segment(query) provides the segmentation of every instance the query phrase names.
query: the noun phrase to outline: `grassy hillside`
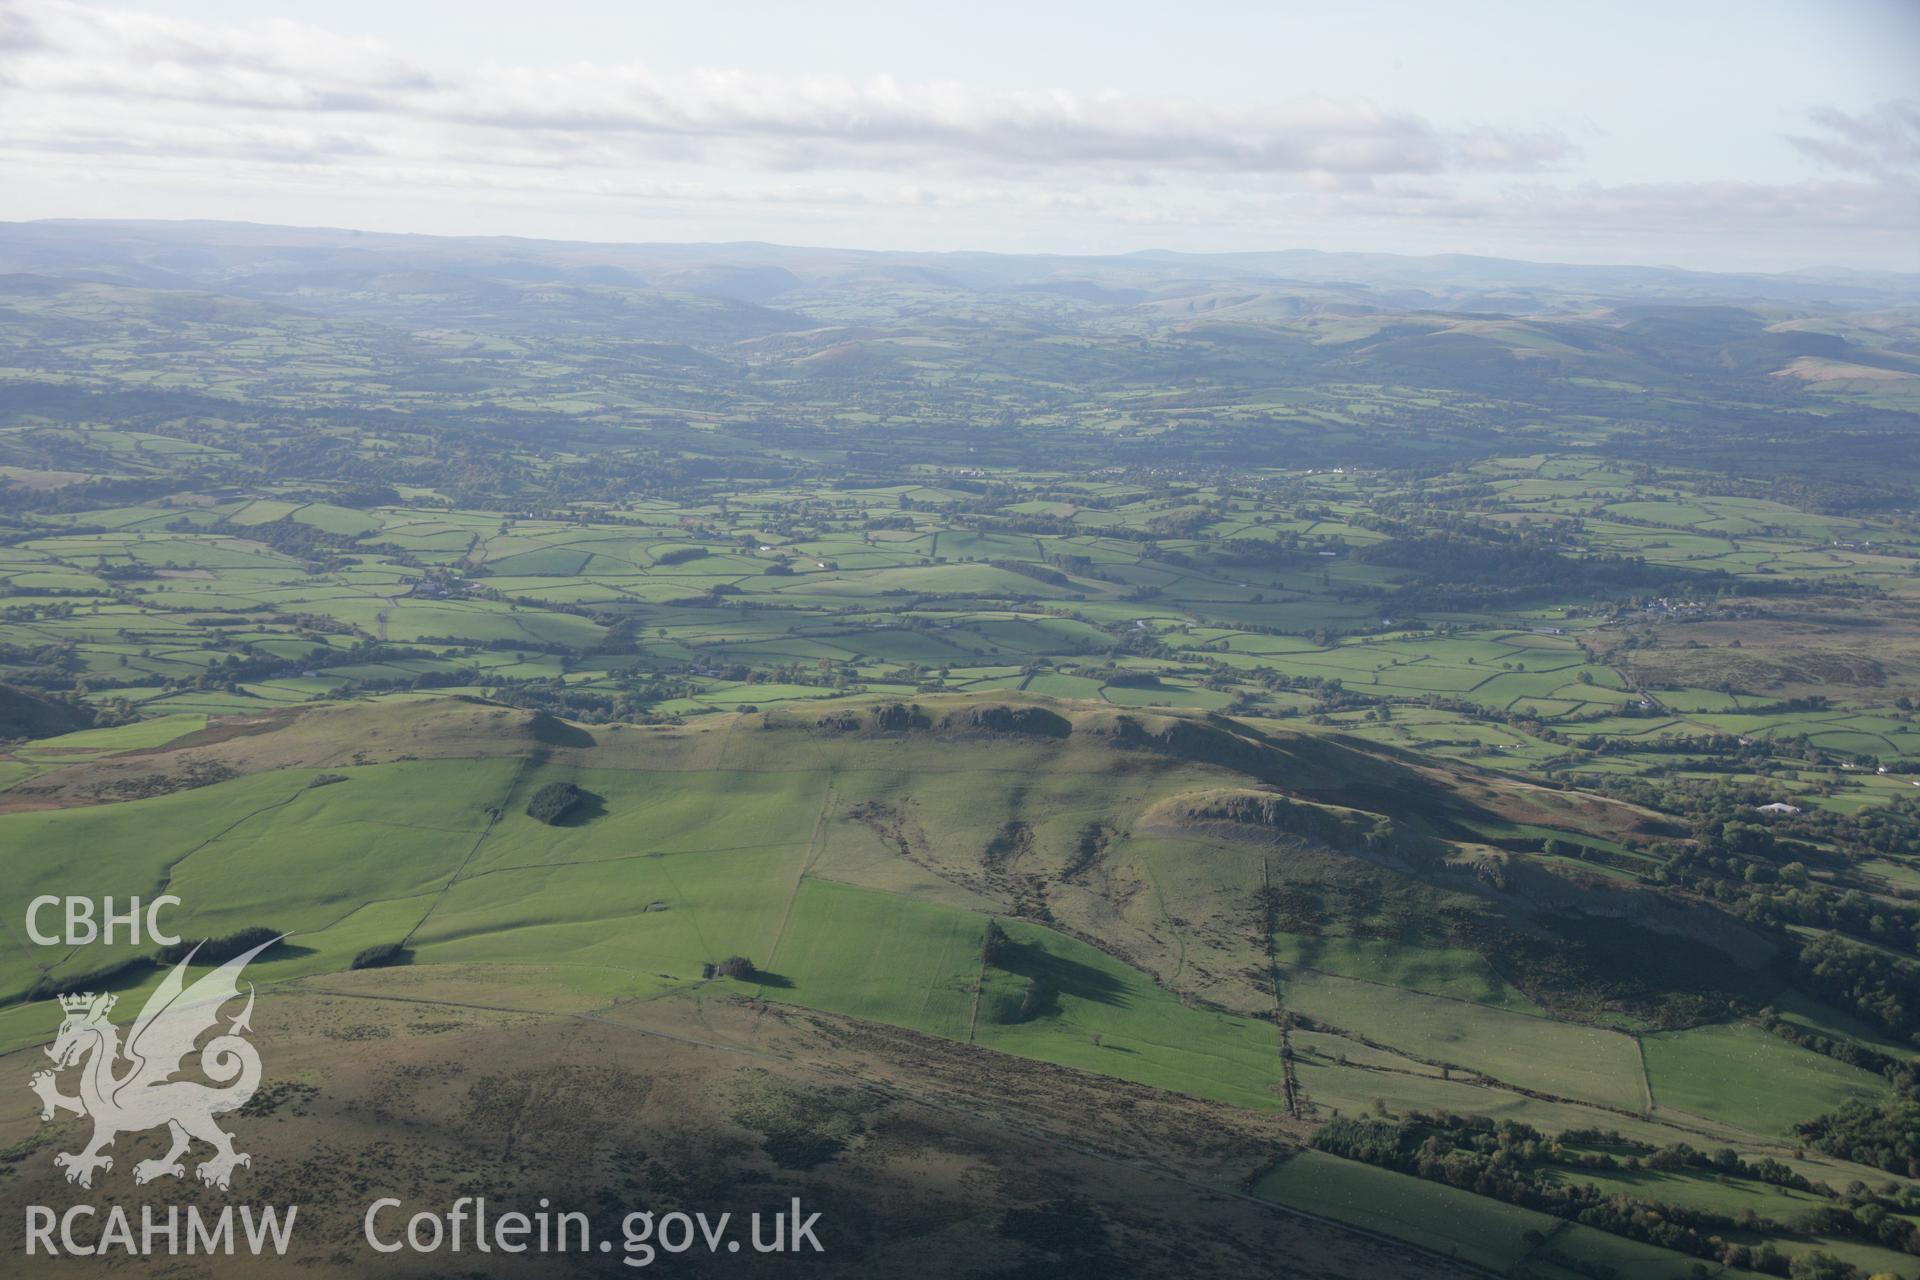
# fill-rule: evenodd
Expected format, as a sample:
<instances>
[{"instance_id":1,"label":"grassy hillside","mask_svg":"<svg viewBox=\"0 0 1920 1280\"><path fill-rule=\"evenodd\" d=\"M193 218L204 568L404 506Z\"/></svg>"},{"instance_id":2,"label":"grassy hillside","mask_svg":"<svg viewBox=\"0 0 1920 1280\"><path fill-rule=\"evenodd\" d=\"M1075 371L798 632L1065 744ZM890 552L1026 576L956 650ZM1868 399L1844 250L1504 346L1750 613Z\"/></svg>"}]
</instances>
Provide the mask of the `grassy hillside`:
<instances>
[{"instance_id":1,"label":"grassy hillside","mask_svg":"<svg viewBox=\"0 0 1920 1280\"><path fill-rule=\"evenodd\" d=\"M1482 1113L1555 1130L1617 1130L1633 1143L1725 1146L1836 1186L1863 1171L1784 1144L1794 1125L1851 1098L1885 1097L1878 1079L1739 1022L1691 1028L1680 994L1746 946L1735 924L1702 906L1689 918L1641 888L1557 872L1473 838L1527 794L1493 775L1452 779L1337 734L1256 730L1227 719L1033 698L931 697L905 702L871 696L662 726L580 725L471 698L403 699L315 708L215 730L165 726L153 745L101 742L6 801L0 830L12 858L0 910L15 916L46 889L107 893L133 882L183 898L172 926L193 939L264 927L290 936L250 969L265 991L332 988L367 947L398 945L408 999L462 1003L475 990L535 984L544 1000L631 1020L656 1007L787 1008L843 1016L1205 1103L1269 1115L1301 1134L1344 1114ZM159 980L148 946L59 954L13 948L0 968L0 1040L24 1049L49 1035L48 990L106 986L134 999ZM1567 975L1513 963L1528 944L1603 912L1695 971L1670 991L1628 966ZM1345 1164L1336 1177L1267 1176L1257 1194L1446 1253L1457 1252L1410 1178L1413 1209L1360 1211L1328 1188L1373 1174ZM527 813L529 797L554 781L577 787L578 801L551 824ZM1566 838L1595 838L1617 817L1598 799L1571 808ZM1468 1261L1510 1267L1534 1247L1512 1242L1458 1251ZM1723 1082L1753 1054L1751 1095ZM1352 807L1372 796L1392 812Z\"/></svg>"}]
</instances>

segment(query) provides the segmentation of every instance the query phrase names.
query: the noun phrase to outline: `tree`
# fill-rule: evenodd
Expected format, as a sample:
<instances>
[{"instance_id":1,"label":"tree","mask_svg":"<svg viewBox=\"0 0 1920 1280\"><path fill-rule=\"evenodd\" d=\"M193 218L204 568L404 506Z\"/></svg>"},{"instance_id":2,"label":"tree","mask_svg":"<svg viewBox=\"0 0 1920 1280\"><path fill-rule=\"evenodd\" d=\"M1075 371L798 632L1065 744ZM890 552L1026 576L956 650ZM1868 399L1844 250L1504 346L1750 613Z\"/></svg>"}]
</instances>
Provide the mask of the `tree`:
<instances>
[{"instance_id":1,"label":"tree","mask_svg":"<svg viewBox=\"0 0 1920 1280\"><path fill-rule=\"evenodd\" d=\"M390 966L404 963L410 958L410 954L400 942L373 945L357 953L351 962L350 968L356 970Z\"/></svg>"},{"instance_id":2,"label":"tree","mask_svg":"<svg viewBox=\"0 0 1920 1280\"><path fill-rule=\"evenodd\" d=\"M555 825L582 800L584 794L574 783L559 781L547 784L536 791L529 801L525 811L531 818L548 825Z\"/></svg>"},{"instance_id":3,"label":"tree","mask_svg":"<svg viewBox=\"0 0 1920 1280\"><path fill-rule=\"evenodd\" d=\"M1789 1274L1792 1280L1857 1280L1859 1273L1854 1266L1830 1254L1819 1250L1792 1258L1789 1268Z\"/></svg>"},{"instance_id":4,"label":"tree","mask_svg":"<svg viewBox=\"0 0 1920 1280\"><path fill-rule=\"evenodd\" d=\"M1057 993L1049 982L1039 976L1028 980L1018 1012L1018 1020L1023 1022L1052 1013L1057 1003Z\"/></svg>"},{"instance_id":5,"label":"tree","mask_svg":"<svg viewBox=\"0 0 1920 1280\"><path fill-rule=\"evenodd\" d=\"M739 981L751 981L757 974L757 968L749 958L734 954L713 967L713 976L727 978Z\"/></svg>"}]
</instances>

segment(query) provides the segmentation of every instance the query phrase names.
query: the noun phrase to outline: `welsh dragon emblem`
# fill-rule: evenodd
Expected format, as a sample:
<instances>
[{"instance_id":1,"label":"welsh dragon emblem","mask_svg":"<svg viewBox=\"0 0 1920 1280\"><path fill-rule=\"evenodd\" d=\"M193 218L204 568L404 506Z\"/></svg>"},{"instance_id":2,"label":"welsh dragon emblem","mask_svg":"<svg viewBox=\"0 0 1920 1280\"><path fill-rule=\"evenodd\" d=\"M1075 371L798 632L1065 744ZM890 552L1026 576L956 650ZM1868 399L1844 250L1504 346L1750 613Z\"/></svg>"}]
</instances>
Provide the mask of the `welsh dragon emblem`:
<instances>
[{"instance_id":1,"label":"welsh dragon emblem","mask_svg":"<svg viewBox=\"0 0 1920 1280\"><path fill-rule=\"evenodd\" d=\"M172 968L129 1029L123 1046L120 1030L108 1020L117 998L109 994L71 994L58 997L65 1016L54 1042L44 1051L56 1066L34 1074L29 1086L41 1098L43 1122L64 1111L91 1117L95 1127L90 1141L80 1153L60 1153L53 1158L68 1180L90 1188L95 1170L111 1171L114 1160L103 1152L119 1135L167 1126L171 1148L161 1158L138 1161L132 1171L139 1185L162 1176L185 1177L182 1159L195 1139L214 1147L214 1153L194 1171L203 1184L226 1190L236 1166L250 1164L250 1155L234 1151L232 1136L221 1129L214 1117L239 1109L254 1095L262 1074L256 1049L244 1037L253 1008L253 991L249 984L245 1008L199 1050L198 1067L213 1084L178 1078L205 1032L218 1029L221 1008L239 995L238 980L243 968L272 940L231 959L189 986L184 982L192 953ZM62 1094L57 1073L79 1067L79 1096Z\"/></svg>"}]
</instances>

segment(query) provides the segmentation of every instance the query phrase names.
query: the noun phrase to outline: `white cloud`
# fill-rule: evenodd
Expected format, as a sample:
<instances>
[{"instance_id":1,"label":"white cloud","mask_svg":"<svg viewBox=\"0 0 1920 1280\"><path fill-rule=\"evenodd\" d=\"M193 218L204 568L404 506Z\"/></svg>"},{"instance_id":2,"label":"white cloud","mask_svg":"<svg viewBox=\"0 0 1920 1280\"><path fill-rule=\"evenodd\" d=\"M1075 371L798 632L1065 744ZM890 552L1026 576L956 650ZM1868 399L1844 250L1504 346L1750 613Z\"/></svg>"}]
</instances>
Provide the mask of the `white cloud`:
<instances>
[{"instance_id":1,"label":"white cloud","mask_svg":"<svg viewBox=\"0 0 1920 1280\"><path fill-rule=\"evenodd\" d=\"M1811 113L1811 121L1821 132L1815 136L1795 135L1790 139L1800 150L1827 165L1852 172L1883 177L1902 175L1909 178L1920 177L1920 100L1881 103L1870 112L1854 114L1826 106Z\"/></svg>"},{"instance_id":2,"label":"white cloud","mask_svg":"<svg viewBox=\"0 0 1920 1280\"><path fill-rule=\"evenodd\" d=\"M1579 149L1559 133L1520 123L1460 123L1324 97L1270 106L1108 93L990 91L951 82L770 76L718 70L664 77L641 66L591 62L558 69L425 66L376 43L282 21L220 27L64 0L0 0L0 217L142 215L337 222L385 228L635 238L783 238L987 248L1273 247L1296 244L1465 250L1568 258L1653 257L1689 264L1792 266L1840 259L1920 267L1912 229L1920 224L1920 106L1894 103L1868 113L1817 112L1794 147L1840 175L1835 181L1597 185L1586 178Z\"/></svg>"},{"instance_id":3,"label":"white cloud","mask_svg":"<svg viewBox=\"0 0 1920 1280\"><path fill-rule=\"evenodd\" d=\"M779 79L717 70L668 79L639 66L584 65L558 70L493 69L448 73L410 64L378 46L283 22L228 29L57 2L23 4L10 11L0 42L0 85L13 101L60 105L37 114L41 128L12 128L14 148L69 147L100 138L102 122L130 131L140 146L194 149L217 143L222 129L247 149L262 131L298 136L275 116L298 116L314 122L298 131L352 151L429 153L444 146L505 147L507 161L719 160L771 168L899 169L950 166L1366 175L1538 169L1572 154L1566 140L1550 134L1477 129L1451 133L1419 117L1356 104L1313 101L1277 108L1230 107L1187 100L1042 92L985 93L955 84L906 84L889 77Z\"/></svg>"}]
</instances>

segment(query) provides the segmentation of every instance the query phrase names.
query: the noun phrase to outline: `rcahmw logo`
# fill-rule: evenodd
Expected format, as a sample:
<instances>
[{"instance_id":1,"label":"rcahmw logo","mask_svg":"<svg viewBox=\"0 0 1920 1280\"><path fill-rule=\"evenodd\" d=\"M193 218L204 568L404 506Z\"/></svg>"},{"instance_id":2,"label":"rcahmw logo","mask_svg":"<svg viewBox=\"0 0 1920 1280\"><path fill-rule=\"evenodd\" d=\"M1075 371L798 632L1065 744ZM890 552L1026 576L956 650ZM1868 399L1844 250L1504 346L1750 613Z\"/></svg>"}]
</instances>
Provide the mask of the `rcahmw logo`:
<instances>
[{"instance_id":1,"label":"rcahmw logo","mask_svg":"<svg viewBox=\"0 0 1920 1280\"><path fill-rule=\"evenodd\" d=\"M64 1018L46 1054L55 1066L34 1074L28 1085L41 1098L43 1122L66 1112L90 1118L94 1131L79 1152L59 1152L53 1161L71 1183L91 1188L96 1173L111 1173L115 1160L105 1153L120 1134L166 1127L170 1147L161 1157L138 1161L131 1170L135 1184L186 1176L184 1160L197 1141L213 1149L193 1172L207 1187L228 1190L237 1167L252 1164L215 1118L239 1109L254 1095L261 1078L261 1061L247 1035L255 997L249 984L244 1008L220 1030L222 1008L240 996L239 978L246 965L277 938L235 957L189 986L185 976L197 948L168 973L124 1035L109 1019L117 998L109 994L69 994L58 997ZM121 1205L101 1213L88 1204L60 1211L32 1204L26 1208L26 1251L89 1255L118 1249L131 1253L232 1253L235 1245L233 1205L206 1216L196 1207L142 1208L138 1230ZM242 1246L257 1254L269 1247L284 1252L298 1207L255 1213L252 1206L241 1206ZM197 1052L198 1071L214 1084L177 1077ZM86 1219L101 1219L100 1231L90 1242L77 1235ZM78 1070L77 1094L62 1091L61 1073Z\"/></svg>"},{"instance_id":2,"label":"rcahmw logo","mask_svg":"<svg viewBox=\"0 0 1920 1280\"><path fill-rule=\"evenodd\" d=\"M203 1214L198 1206L141 1206L138 1228L123 1205L109 1206L96 1234L88 1235L84 1222L102 1217L93 1205L75 1205L60 1213L48 1206L33 1205L26 1208L26 1254L85 1257L121 1252L133 1256L180 1255L233 1255L237 1249L257 1256L269 1251L283 1256L290 1244L297 1206L288 1208L283 1216L276 1208L265 1208L256 1215L253 1206L239 1206L240 1233L235 1235L236 1208L224 1205L217 1214Z\"/></svg>"},{"instance_id":3,"label":"rcahmw logo","mask_svg":"<svg viewBox=\"0 0 1920 1280\"><path fill-rule=\"evenodd\" d=\"M181 1159L195 1139L214 1147L213 1156L195 1168L200 1182L225 1190L237 1165L250 1164L250 1155L234 1151L232 1139L213 1118L245 1105L259 1086L262 1065L254 1047L244 1038L254 1004L251 986L244 1010L199 1051L200 1070L220 1087L174 1078L204 1033L217 1027L222 1006L238 996L238 979L246 964L273 941L244 952L187 988L183 977L197 949L175 965L145 1005L122 1046L119 1030L107 1019L117 999L113 995L69 994L58 997L65 1016L53 1043L44 1051L56 1068L35 1073L29 1085L41 1100L43 1122L66 1110L92 1119L95 1131L83 1150L54 1156L69 1181L90 1188L96 1170L112 1171L113 1159L102 1153L120 1134L167 1126L172 1146L162 1158L138 1162L132 1171L137 1184L163 1176L184 1177ZM61 1093L57 1072L80 1067L78 1096Z\"/></svg>"}]
</instances>

